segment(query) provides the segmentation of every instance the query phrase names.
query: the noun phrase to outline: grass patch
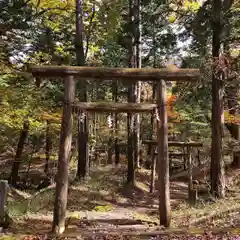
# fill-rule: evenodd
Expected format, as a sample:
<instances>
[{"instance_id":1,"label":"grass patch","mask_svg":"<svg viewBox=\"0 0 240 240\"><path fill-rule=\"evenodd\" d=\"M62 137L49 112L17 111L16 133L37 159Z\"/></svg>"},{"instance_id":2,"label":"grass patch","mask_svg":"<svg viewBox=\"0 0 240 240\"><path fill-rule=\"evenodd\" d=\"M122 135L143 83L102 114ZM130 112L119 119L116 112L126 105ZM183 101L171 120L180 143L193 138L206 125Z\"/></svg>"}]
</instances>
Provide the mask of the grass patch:
<instances>
[{"instance_id":1,"label":"grass patch","mask_svg":"<svg viewBox=\"0 0 240 240\"><path fill-rule=\"evenodd\" d=\"M16 237L12 235L13 236L4 236L0 237L0 240L19 240L19 237Z\"/></svg>"},{"instance_id":2,"label":"grass patch","mask_svg":"<svg viewBox=\"0 0 240 240\"><path fill-rule=\"evenodd\" d=\"M107 205L99 206L95 206L93 209L93 211L100 212L105 212L112 211L114 209L112 205L108 204Z\"/></svg>"}]
</instances>

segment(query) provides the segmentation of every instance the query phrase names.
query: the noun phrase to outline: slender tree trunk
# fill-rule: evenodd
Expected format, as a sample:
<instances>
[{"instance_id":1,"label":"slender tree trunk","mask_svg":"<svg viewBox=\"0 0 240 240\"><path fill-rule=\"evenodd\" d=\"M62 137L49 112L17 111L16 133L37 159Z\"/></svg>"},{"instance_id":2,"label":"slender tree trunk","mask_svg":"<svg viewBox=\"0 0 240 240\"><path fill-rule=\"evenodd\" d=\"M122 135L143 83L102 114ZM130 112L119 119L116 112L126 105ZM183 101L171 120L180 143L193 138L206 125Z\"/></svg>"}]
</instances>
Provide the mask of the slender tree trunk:
<instances>
[{"instance_id":1,"label":"slender tree trunk","mask_svg":"<svg viewBox=\"0 0 240 240\"><path fill-rule=\"evenodd\" d=\"M111 129L111 136L109 137L108 150L108 164L112 164L112 159L113 149L114 135L113 137L114 131L115 125L114 127L115 120L112 124ZM116 96L115 98L115 93L116 83L114 80L112 83L112 100L114 103ZM113 118L116 120L115 114L111 113L111 120L112 122Z\"/></svg>"},{"instance_id":2,"label":"slender tree trunk","mask_svg":"<svg viewBox=\"0 0 240 240\"><path fill-rule=\"evenodd\" d=\"M87 181L89 178L89 163L88 148L87 144L88 140L88 124L86 116L84 114L80 113L78 117L78 134L79 132L78 139L78 154L79 152L78 159L77 178L83 181Z\"/></svg>"},{"instance_id":3,"label":"slender tree trunk","mask_svg":"<svg viewBox=\"0 0 240 240\"><path fill-rule=\"evenodd\" d=\"M119 114L115 113L114 118L115 137L115 163L117 166L120 162L120 155L118 143L118 137L119 131L118 126L119 128L118 123L118 115ZM118 82L116 81L114 81L115 85L114 86L114 90L113 94L114 96L114 100L117 104L118 100Z\"/></svg>"},{"instance_id":4,"label":"slender tree trunk","mask_svg":"<svg viewBox=\"0 0 240 240\"><path fill-rule=\"evenodd\" d=\"M220 198L225 196L225 185L224 166L223 153L222 155L223 145L223 123L224 125L223 119L223 93L224 89L223 86L223 82L220 75L223 74L216 72L216 63L213 69L212 80L212 139L211 162L211 191L212 195L216 197L220 197ZM221 22L221 0L213 0L213 23L212 28L213 26L212 49L212 54L214 61L219 58L220 54L221 40L220 38L222 29Z\"/></svg>"},{"instance_id":5,"label":"slender tree trunk","mask_svg":"<svg viewBox=\"0 0 240 240\"><path fill-rule=\"evenodd\" d=\"M46 157L46 161L44 171L47 175L48 173L49 164L50 154L51 145L50 132L49 134L50 128L50 123L48 119L46 122L47 123L46 130L46 149L45 153Z\"/></svg>"},{"instance_id":6,"label":"slender tree trunk","mask_svg":"<svg viewBox=\"0 0 240 240\"><path fill-rule=\"evenodd\" d=\"M75 83L74 79L71 75L69 78L64 81L64 104L62 118L61 129L59 150L58 165L58 169L56 177L56 191L54 207L53 222L52 231L57 234L62 234L65 229L65 218L67 205L68 187L68 164L69 156L71 151L72 137L72 132L73 122L72 109L71 105L74 101L75 97Z\"/></svg>"},{"instance_id":7,"label":"slender tree trunk","mask_svg":"<svg viewBox=\"0 0 240 240\"><path fill-rule=\"evenodd\" d=\"M88 126L87 115L81 115L81 117L78 117L78 145L79 143L78 150L78 159L77 178L85 180L88 179L89 175L88 142ZM76 54L77 66L81 66L85 65L85 60L83 42L84 25L83 24L83 0L76 0L76 35L75 44ZM80 101L87 102L87 85L85 81L79 81L77 87L77 88L79 92L79 99Z\"/></svg>"},{"instance_id":8,"label":"slender tree trunk","mask_svg":"<svg viewBox=\"0 0 240 240\"><path fill-rule=\"evenodd\" d=\"M141 68L142 63L141 58L141 0L135 0L134 9L135 21L134 26L135 30L134 39L136 52L136 56L135 58L136 60L135 67L140 68ZM134 117L136 118L135 123L135 131L136 137L135 142L136 140L135 147L135 159L136 167L139 168L140 166L140 132L141 128L140 119L140 115L139 113ZM135 92L136 98L136 102L140 104L141 98L141 81L136 82L136 90L135 88L136 94Z\"/></svg>"},{"instance_id":9,"label":"slender tree trunk","mask_svg":"<svg viewBox=\"0 0 240 240\"><path fill-rule=\"evenodd\" d=\"M150 193L153 193L155 189L155 184L156 168L156 157L153 151L151 155L152 156L151 171L150 186Z\"/></svg>"},{"instance_id":10,"label":"slender tree trunk","mask_svg":"<svg viewBox=\"0 0 240 240\"><path fill-rule=\"evenodd\" d=\"M130 184L134 185L135 181L135 166L134 162L135 158L134 143L136 138L134 126L135 120L135 115L133 114L128 114L127 117L128 138L128 166L127 183ZM129 36L128 62L129 68L135 67L134 66L134 62L135 64L134 57L134 50L133 45L134 39L133 28L134 30L133 21L133 0L129 0L129 22L128 20L129 28ZM135 83L128 88L128 102L134 102L134 97L136 85Z\"/></svg>"},{"instance_id":11,"label":"slender tree trunk","mask_svg":"<svg viewBox=\"0 0 240 240\"><path fill-rule=\"evenodd\" d=\"M153 29L153 33L152 38L154 51L152 52L154 53L153 58L153 68L156 68L156 50L155 52L156 44L156 39L155 24L155 20L154 22ZM149 138L150 140L153 139L154 131L154 114L151 114L151 120L150 118L151 126L150 134ZM152 100L154 103L156 92L156 82L153 81L152 84ZM150 144L148 150L148 154L149 156L152 150L152 146Z\"/></svg>"},{"instance_id":12,"label":"slender tree trunk","mask_svg":"<svg viewBox=\"0 0 240 240\"><path fill-rule=\"evenodd\" d=\"M29 121L27 120L25 120L23 124L23 128L21 133L20 136L18 144L16 153L15 158L13 162L11 174L9 179L9 183L13 185L13 186L17 184L18 178L18 174L21 161L21 158L24 147L25 142L26 142L29 130Z\"/></svg>"},{"instance_id":13,"label":"slender tree trunk","mask_svg":"<svg viewBox=\"0 0 240 240\"><path fill-rule=\"evenodd\" d=\"M0 226L2 227L8 225L6 224L10 224L7 221L6 205L7 201L8 191L9 188L8 183L6 180L0 180Z\"/></svg>"}]
</instances>

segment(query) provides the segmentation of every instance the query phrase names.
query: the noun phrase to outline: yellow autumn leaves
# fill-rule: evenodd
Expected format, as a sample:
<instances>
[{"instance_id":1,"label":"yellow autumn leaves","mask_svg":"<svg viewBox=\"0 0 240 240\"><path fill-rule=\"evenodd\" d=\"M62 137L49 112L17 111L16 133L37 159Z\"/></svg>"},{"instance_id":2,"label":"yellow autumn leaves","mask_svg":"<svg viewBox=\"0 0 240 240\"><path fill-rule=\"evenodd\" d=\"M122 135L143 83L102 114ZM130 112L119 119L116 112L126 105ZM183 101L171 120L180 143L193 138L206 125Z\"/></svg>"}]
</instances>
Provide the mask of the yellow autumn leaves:
<instances>
[{"instance_id":1,"label":"yellow autumn leaves","mask_svg":"<svg viewBox=\"0 0 240 240\"><path fill-rule=\"evenodd\" d=\"M199 9L201 5L201 1L197 0L198 1L190 0L183 0L185 1L178 2L174 2L170 4L170 9L171 7L172 11L169 15L168 18L168 22L171 23L175 23L178 17L178 12L182 11L180 12L196 13Z\"/></svg>"},{"instance_id":2,"label":"yellow autumn leaves","mask_svg":"<svg viewBox=\"0 0 240 240\"><path fill-rule=\"evenodd\" d=\"M235 116L226 111L224 113L224 122L227 123L231 123L240 124L240 114L238 114Z\"/></svg>"}]
</instances>

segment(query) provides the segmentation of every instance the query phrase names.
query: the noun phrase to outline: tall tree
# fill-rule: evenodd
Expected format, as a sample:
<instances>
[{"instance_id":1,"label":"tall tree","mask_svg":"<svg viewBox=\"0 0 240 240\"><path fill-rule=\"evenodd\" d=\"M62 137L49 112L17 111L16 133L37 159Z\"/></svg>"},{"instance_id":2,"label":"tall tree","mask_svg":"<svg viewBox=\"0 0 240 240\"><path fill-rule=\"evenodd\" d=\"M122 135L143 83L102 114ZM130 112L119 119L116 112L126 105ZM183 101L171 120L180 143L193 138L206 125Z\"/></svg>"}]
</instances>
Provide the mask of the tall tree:
<instances>
[{"instance_id":1,"label":"tall tree","mask_svg":"<svg viewBox=\"0 0 240 240\"><path fill-rule=\"evenodd\" d=\"M87 116L83 113L80 112L78 116L78 161L77 174L77 178L82 179L87 179L89 176L89 168L88 145L88 129ZM83 24L83 0L76 0L76 35L75 40L76 62L77 66L81 66L85 65L85 58L83 42L84 25ZM79 100L85 102L87 101L87 84L86 82L82 80L78 82L77 88L80 93L79 94Z\"/></svg>"},{"instance_id":2,"label":"tall tree","mask_svg":"<svg viewBox=\"0 0 240 240\"><path fill-rule=\"evenodd\" d=\"M142 63L141 58L141 0L135 0L134 3L134 37L135 59L134 57L135 63L135 67L137 68L141 68ZM136 114L135 127L135 163L137 168L141 167L140 166L140 126L141 128L140 121L140 113ZM141 98L141 81L136 82L135 96L136 94L136 102L140 104Z\"/></svg>"},{"instance_id":3,"label":"tall tree","mask_svg":"<svg viewBox=\"0 0 240 240\"><path fill-rule=\"evenodd\" d=\"M135 148L134 140L136 135L134 126L136 114L128 114L127 117L128 139L128 166L127 183L130 184L134 185L135 179L135 166L134 162L135 158L135 154L136 152L134 146ZM131 68L135 67L135 63L134 58L135 58L134 51L134 24L133 20L134 16L134 0L129 0L128 3L129 10L128 15L128 67ZM135 101L134 97L136 93L136 84L132 84L128 89L128 102L133 102Z\"/></svg>"},{"instance_id":4,"label":"tall tree","mask_svg":"<svg viewBox=\"0 0 240 240\"><path fill-rule=\"evenodd\" d=\"M21 161L22 152L23 152L24 145L27 139L29 130L29 123L28 119L26 120L25 120L23 124L23 128L21 133L17 147L15 158L13 162L11 174L9 180L9 184L10 182L13 186L17 184L18 178L18 174Z\"/></svg>"},{"instance_id":5,"label":"tall tree","mask_svg":"<svg viewBox=\"0 0 240 240\"><path fill-rule=\"evenodd\" d=\"M211 167L211 192L213 196L220 197L225 197L225 181L224 170L223 147L223 110L223 102L224 86L222 72L218 70L220 62L221 35L222 31L221 15L222 1L220 0L213 0L212 5L212 55L214 63L213 67L212 78L212 134Z\"/></svg>"}]
</instances>

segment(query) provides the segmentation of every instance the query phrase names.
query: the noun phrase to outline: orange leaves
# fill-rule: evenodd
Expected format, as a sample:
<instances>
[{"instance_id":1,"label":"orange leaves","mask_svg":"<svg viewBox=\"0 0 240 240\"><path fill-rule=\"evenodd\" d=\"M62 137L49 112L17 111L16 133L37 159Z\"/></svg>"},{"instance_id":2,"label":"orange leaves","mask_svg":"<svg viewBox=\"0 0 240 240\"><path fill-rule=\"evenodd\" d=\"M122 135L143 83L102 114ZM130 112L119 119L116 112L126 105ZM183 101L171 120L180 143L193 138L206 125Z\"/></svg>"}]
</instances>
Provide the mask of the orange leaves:
<instances>
[{"instance_id":1,"label":"orange leaves","mask_svg":"<svg viewBox=\"0 0 240 240\"><path fill-rule=\"evenodd\" d=\"M43 237L42 237L30 235L28 236L26 236L21 239L22 240L43 240L47 238Z\"/></svg>"},{"instance_id":2,"label":"orange leaves","mask_svg":"<svg viewBox=\"0 0 240 240\"><path fill-rule=\"evenodd\" d=\"M181 120L181 115L175 111L173 109L173 105L177 98L175 95L169 95L167 99L167 113L168 117L172 119L172 122L180 122Z\"/></svg>"},{"instance_id":3,"label":"orange leaves","mask_svg":"<svg viewBox=\"0 0 240 240\"><path fill-rule=\"evenodd\" d=\"M61 117L59 113L51 113L43 112L41 115L42 120L44 120L49 121L53 123L60 124L61 122Z\"/></svg>"},{"instance_id":4,"label":"orange leaves","mask_svg":"<svg viewBox=\"0 0 240 240\"><path fill-rule=\"evenodd\" d=\"M167 101L168 106L170 106L175 102L177 97L174 95L169 95Z\"/></svg>"}]
</instances>

